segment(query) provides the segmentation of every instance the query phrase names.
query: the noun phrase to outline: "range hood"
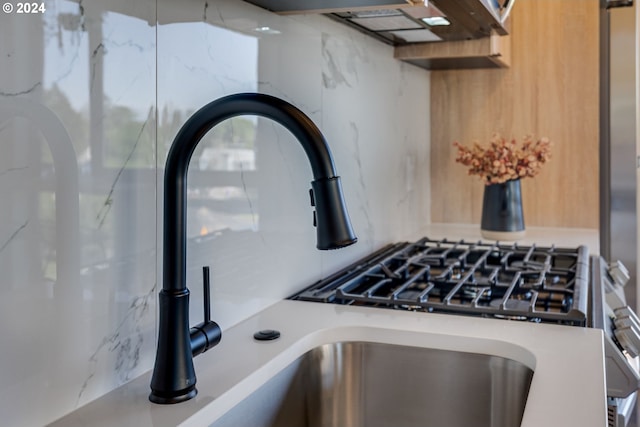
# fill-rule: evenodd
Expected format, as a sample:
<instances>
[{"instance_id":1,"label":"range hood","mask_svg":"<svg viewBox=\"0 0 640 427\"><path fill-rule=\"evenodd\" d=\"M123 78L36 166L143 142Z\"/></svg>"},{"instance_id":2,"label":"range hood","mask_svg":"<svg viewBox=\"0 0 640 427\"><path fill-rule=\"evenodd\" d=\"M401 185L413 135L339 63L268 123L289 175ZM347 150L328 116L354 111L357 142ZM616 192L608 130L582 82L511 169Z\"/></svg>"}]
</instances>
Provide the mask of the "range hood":
<instances>
[{"instance_id":1,"label":"range hood","mask_svg":"<svg viewBox=\"0 0 640 427\"><path fill-rule=\"evenodd\" d=\"M383 42L396 46L416 43L469 40L498 35L507 35L505 21L515 0L425 0L421 1L405 0L245 0L248 2L279 14L323 14L333 19L357 29Z\"/></svg>"}]
</instances>

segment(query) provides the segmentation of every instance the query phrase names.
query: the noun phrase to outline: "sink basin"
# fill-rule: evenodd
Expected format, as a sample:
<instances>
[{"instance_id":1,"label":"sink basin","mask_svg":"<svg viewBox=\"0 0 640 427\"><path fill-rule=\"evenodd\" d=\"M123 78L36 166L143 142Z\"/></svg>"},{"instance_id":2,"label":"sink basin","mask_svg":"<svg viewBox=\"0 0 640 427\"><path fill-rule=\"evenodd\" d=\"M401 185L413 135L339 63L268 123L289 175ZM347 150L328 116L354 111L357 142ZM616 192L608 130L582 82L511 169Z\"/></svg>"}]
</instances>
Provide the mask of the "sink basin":
<instances>
[{"instance_id":1,"label":"sink basin","mask_svg":"<svg viewBox=\"0 0 640 427\"><path fill-rule=\"evenodd\" d=\"M533 374L533 371L522 363L502 357L481 354L367 342L342 342L319 346L304 354L217 420L211 427L442 427L513 427L520 426Z\"/></svg>"}]
</instances>

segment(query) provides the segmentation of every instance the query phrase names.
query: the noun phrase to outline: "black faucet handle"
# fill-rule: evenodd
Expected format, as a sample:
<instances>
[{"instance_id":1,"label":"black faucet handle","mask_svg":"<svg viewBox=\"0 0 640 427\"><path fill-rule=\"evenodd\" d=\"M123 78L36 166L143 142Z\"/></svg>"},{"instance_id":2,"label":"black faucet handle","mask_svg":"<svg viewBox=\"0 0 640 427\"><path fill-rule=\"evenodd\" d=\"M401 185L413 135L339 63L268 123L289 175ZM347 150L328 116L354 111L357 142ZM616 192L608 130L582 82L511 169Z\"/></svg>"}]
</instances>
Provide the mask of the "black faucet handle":
<instances>
[{"instance_id":1,"label":"black faucet handle","mask_svg":"<svg viewBox=\"0 0 640 427\"><path fill-rule=\"evenodd\" d=\"M204 317L203 322L190 329L191 347L193 357L206 351L212 347L218 344L221 339L221 329L217 323L211 321L210 299L210 270L208 266L203 266L203 303Z\"/></svg>"},{"instance_id":2,"label":"black faucet handle","mask_svg":"<svg viewBox=\"0 0 640 427\"><path fill-rule=\"evenodd\" d=\"M203 266L203 301L204 319L203 321L205 324L211 322L210 299L210 270L209 266Z\"/></svg>"}]
</instances>

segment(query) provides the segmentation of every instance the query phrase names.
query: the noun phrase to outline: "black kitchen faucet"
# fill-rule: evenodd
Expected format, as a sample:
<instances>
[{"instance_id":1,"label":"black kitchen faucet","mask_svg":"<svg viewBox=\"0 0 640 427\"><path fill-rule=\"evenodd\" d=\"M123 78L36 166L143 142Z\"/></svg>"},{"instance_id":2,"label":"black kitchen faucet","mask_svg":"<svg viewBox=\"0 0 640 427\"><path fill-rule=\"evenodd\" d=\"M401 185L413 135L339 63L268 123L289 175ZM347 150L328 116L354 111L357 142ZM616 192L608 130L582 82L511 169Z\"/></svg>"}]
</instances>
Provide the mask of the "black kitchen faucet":
<instances>
[{"instance_id":1,"label":"black kitchen faucet","mask_svg":"<svg viewBox=\"0 0 640 427\"><path fill-rule=\"evenodd\" d=\"M178 403L193 398L197 393L193 357L218 344L221 338L221 330L218 324L209 319L208 271L205 267L205 320L193 328L189 328L189 291L186 285L186 241L187 173L189 162L195 148L206 133L217 124L229 118L240 115L259 115L276 121L289 130L297 139L304 149L310 162L314 179L311 184L311 203L315 208L313 220L317 230L317 248L322 250L335 249L354 244L357 240L352 229L343 198L340 178L336 175L331 152L321 132L307 116L294 106L278 98L267 95L254 93L243 93L223 97L206 105L191 116L179 131L170 149L166 163L164 181L164 220L163 287L159 294L159 320L158 343L149 399L154 403L167 404Z\"/></svg>"}]
</instances>

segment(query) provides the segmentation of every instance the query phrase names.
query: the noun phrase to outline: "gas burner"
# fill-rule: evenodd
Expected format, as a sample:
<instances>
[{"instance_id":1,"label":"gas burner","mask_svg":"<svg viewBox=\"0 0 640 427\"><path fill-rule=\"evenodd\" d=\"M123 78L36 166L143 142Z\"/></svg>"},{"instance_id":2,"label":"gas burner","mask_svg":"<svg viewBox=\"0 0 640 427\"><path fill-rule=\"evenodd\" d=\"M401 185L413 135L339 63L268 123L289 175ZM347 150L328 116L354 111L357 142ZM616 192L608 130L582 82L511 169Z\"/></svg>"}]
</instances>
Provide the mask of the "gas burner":
<instances>
[{"instance_id":1,"label":"gas burner","mask_svg":"<svg viewBox=\"0 0 640 427\"><path fill-rule=\"evenodd\" d=\"M424 238L418 241L399 243L387 246L326 279L320 281L296 295L291 299L392 308L404 310L458 314L585 326L587 309L588 263L588 249L582 246L575 249L560 249L553 247L506 245L496 243L435 240Z\"/></svg>"}]
</instances>

